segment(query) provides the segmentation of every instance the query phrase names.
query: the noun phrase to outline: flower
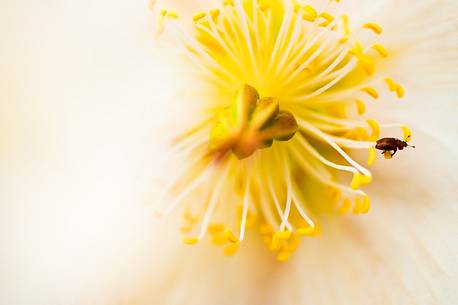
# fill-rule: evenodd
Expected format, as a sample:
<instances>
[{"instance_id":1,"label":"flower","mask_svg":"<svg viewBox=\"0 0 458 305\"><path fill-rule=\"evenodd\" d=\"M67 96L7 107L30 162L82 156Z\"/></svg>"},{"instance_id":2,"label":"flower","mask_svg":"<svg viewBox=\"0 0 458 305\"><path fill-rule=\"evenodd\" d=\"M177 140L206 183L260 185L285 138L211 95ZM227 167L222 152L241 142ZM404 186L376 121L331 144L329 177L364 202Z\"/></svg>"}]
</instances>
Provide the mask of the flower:
<instances>
[{"instance_id":1,"label":"flower","mask_svg":"<svg viewBox=\"0 0 458 305\"><path fill-rule=\"evenodd\" d=\"M153 47L150 27L151 15L142 1L109 0L89 3L62 0L49 2L12 2L0 9L4 43L0 64L3 68L0 118L0 180L1 266L0 304L185 304L392 304L457 304L457 193L456 97L457 53L457 1L340 0L339 5L357 24L374 21L383 27L382 43L389 51L384 68L407 90L404 99L399 102L393 93L380 90L378 102L367 104L367 114L384 122L406 122L415 132L413 141L418 148L396 154L394 160L379 160L371 168L374 182L364 187L373 204L370 213L363 216L319 213L322 233L317 238L307 238L287 262L278 263L274 254L266 250L258 233L249 230L236 255L226 258L217 247L207 246L207 238L193 248L180 243L176 224L171 216L158 223L151 220L151 204L156 205L164 181L170 181L182 163L167 163L165 172L158 172L166 152L161 146L175 130L200 120L199 101L189 81L181 83L181 72ZM216 2L175 0L175 5L165 5L180 12L181 19ZM367 157L366 150L350 150L351 156L363 165ZM174 98L181 88L188 90L180 97L192 102L184 103ZM164 42L169 28L167 24L159 43ZM160 174L160 180L151 180L152 173ZM159 124L166 123L166 128L152 128ZM315 1L319 9L324 2ZM174 115L166 115L171 107Z\"/></svg>"},{"instance_id":2,"label":"flower","mask_svg":"<svg viewBox=\"0 0 458 305\"><path fill-rule=\"evenodd\" d=\"M176 103L185 103L202 113L194 125L182 124L183 132L176 140L173 162L182 159L184 171L173 179L163 194L172 193L171 199L166 200L165 215L181 208L185 222L181 229L184 234L183 242L194 245L209 233L213 244L224 247L224 254L233 255L245 237L247 229L256 227L269 249L275 252L279 261L286 261L298 247L302 236L317 236L320 231L319 219L325 214L340 213L366 214L370 207L369 195L360 188L373 180L371 172L351 157L348 151L354 148L368 151L368 165L376 160L375 142L383 131L394 133L393 128L399 127L405 141L411 141L411 130L403 124L379 124L377 120L365 116L367 102L374 103L379 97L379 91L392 92L399 99L404 97L405 88L391 77L384 65L391 53L379 40L383 30L378 23L367 21L354 26L350 16L340 11L339 1L329 1L326 8L317 8L311 4L294 1L223 1L206 10L193 12L193 17L181 17L181 12L155 4L158 14L157 35L175 48L183 60L179 63L186 68L184 73L194 80L189 81L200 101L196 103L182 96ZM382 153L390 159L397 151L389 148Z\"/></svg>"}]
</instances>

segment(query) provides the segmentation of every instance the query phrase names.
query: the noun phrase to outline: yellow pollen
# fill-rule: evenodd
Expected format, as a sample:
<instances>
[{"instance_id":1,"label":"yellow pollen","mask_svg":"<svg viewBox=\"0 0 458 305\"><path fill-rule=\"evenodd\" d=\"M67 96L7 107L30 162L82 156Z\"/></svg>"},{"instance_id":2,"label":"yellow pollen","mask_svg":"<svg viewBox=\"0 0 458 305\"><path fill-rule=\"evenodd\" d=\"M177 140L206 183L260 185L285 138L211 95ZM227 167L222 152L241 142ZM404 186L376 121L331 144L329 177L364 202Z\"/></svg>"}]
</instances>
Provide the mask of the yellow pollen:
<instances>
[{"instance_id":1,"label":"yellow pollen","mask_svg":"<svg viewBox=\"0 0 458 305\"><path fill-rule=\"evenodd\" d=\"M369 197L368 196L364 196L363 199L362 207L361 209L361 213L365 214L368 213L369 210L371 206Z\"/></svg>"},{"instance_id":2,"label":"yellow pollen","mask_svg":"<svg viewBox=\"0 0 458 305\"><path fill-rule=\"evenodd\" d=\"M403 132L403 137L405 142L409 142L410 141L412 137L412 133L410 129L405 125L401 125L401 128Z\"/></svg>"},{"instance_id":3,"label":"yellow pollen","mask_svg":"<svg viewBox=\"0 0 458 305\"><path fill-rule=\"evenodd\" d=\"M351 184L351 188L355 190L359 188L360 186L368 184L372 181L372 176L365 176L359 173L355 173L353 176L353 178Z\"/></svg>"},{"instance_id":4,"label":"yellow pollen","mask_svg":"<svg viewBox=\"0 0 458 305\"><path fill-rule=\"evenodd\" d=\"M380 136L380 126L378 122L376 120L372 119L367 119L366 121L367 123L370 127L372 131L371 137L369 138L373 141L376 141Z\"/></svg>"},{"instance_id":5,"label":"yellow pollen","mask_svg":"<svg viewBox=\"0 0 458 305\"><path fill-rule=\"evenodd\" d=\"M231 244L226 246L224 249L224 254L227 256L231 256L235 254L238 250L239 248L239 244L237 243L233 244Z\"/></svg>"},{"instance_id":6,"label":"yellow pollen","mask_svg":"<svg viewBox=\"0 0 458 305\"><path fill-rule=\"evenodd\" d=\"M232 243L238 243L239 241L238 237L236 237L230 229L226 229L224 232L225 237L226 235L227 240L231 242Z\"/></svg>"},{"instance_id":7,"label":"yellow pollen","mask_svg":"<svg viewBox=\"0 0 458 305\"><path fill-rule=\"evenodd\" d=\"M378 35L379 35L382 33L382 29L381 26L375 23L367 23L362 27L364 28L372 30L372 31Z\"/></svg>"},{"instance_id":8,"label":"yellow pollen","mask_svg":"<svg viewBox=\"0 0 458 305\"><path fill-rule=\"evenodd\" d=\"M184 237L183 239L183 243L190 245L194 245L198 243L199 239L196 237Z\"/></svg>"},{"instance_id":9,"label":"yellow pollen","mask_svg":"<svg viewBox=\"0 0 458 305\"><path fill-rule=\"evenodd\" d=\"M323 27L327 26L334 20L334 16L326 12L323 12L318 15L318 16L326 20L319 24L319 25Z\"/></svg>"},{"instance_id":10,"label":"yellow pollen","mask_svg":"<svg viewBox=\"0 0 458 305\"><path fill-rule=\"evenodd\" d=\"M312 234L314 231L314 227L310 226L305 226L307 227L300 227L297 229L297 233L301 235L307 235L307 236Z\"/></svg>"},{"instance_id":11,"label":"yellow pollen","mask_svg":"<svg viewBox=\"0 0 458 305\"><path fill-rule=\"evenodd\" d=\"M392 158L392 154L391 151L388 151L384 152L384 155L385 159L391 159Z\"/></svg>"},{"instance_id":12,"label":"yellow pollen","mask_svg":"<svg viewBox=\"0 0 458 305\"><path fill-rule=\"evenodd\" d=\"M387 57L388 56L388 52L386 48L381 44L377 43L378 44L375 44L371 47L375 50L383 57Z\"/></svg>"},{"instance_id":13,"label":"yellow pollen","mask_svg":"<svg viewBox=\"0 0 458 305\"><path fill-rule=\"evenodd\" d=\"M192 18L195 23L201 20L206 17L206 13L204 12L199 12L195 14L195 16L194 14Z\"/></svg>"},{"instance_id":14,"label":"yellow pollen","mask_svg":"<svg viewBox=\"0 0 458 305\"><path fill-rule=\"evenodd\" d=\"M362 91L368 94L375 99L378 99L379 96L377 91L372 87L366 87L362 89Z\"/></svg>"},{"instance_id":15,"label":"yellow pollen","mask_svg":"<svg viewBox=\"0 0 458 305\"><path fill-rule=\"evenodd\" d=\"M342 203L338 211L341 214L347 214L349 211L351 207L351 202L349 198L345 198Z\"/></svg>"},{"instance_id":16,"label":"yellow pollen","mask_svg":"<svg viewBox=\"0 0 458 305\"><path fill-rule=\"evenodd\" d=\"M211 238L211 240L212 244L217 245L222 245L226 244L227 240L226 236L222 235L218 234L220 235L213 235Z\"/></svg>"},{"instance_id":17,"label":"yellow pollen","mask_svg":"<svg viewBox=\"0 0 458 305\"><path fill-rule=\"evenodd\" d=\"M369 146L368 162L367 160L368 165L370 165L374 164L374 163L376 159L376 150L372 145L370 148Z\"/></svg>"},{"instance_id":18,"label":"yellow pollen","mask_svg":"<svg viewBox=\"0 0 458 305\"><path fill-rule=\"evenodd\" d=\"M405 89L404 88L401 84L397 83L393 80L390 78L385 78L385 82L387 83L388 87L391 92L395 92L398 98L403 98L405 93Z\"/></svg>"},{"instance_id":19,"label":"yellow pollen","mask_svg":"<svg viewBox=\"0 0 458 305\"><path fill-rule=\"evenodd\" d=\"M218 9L211 9L210 11L210 15L214 21L215 20L216 20L220 14L220 10Z\"/></svg>"},{"instance_id":20,"label":"yellow pollen","mask_svg":"<svg viewBox=\"0 0 458 305\"><path fill-rule=\"evenodd\" d=\"M286 261L290 258L291 254L291 252L289 251L282 251L276 256L278 257L276 257L278 261L282 262Z\"/></svg>"},{"instance_id":21,"label":"yellow pollen","mask_svg":"<svg viewBox=\"0 0 458 305\"><path fill-rule=\"evenodd\" d=\"M211 234L217 234L225 231L225 225L223 224L210 224L208 228L208 232Z\"/></svg>"},{"instance_id":22,"label":"yellow pollen","mask_svg":"<svg viewBox=\"0 0 458 305\"><path fill-rule=\"evenodd\" d=\"M396 89L396 93L398 98L402 98L404 97L405 91L403 87L399 84L397 84Z\"/></svg>"},{"instance_id":23,"label":"yellow pollen","mask_svg":"<svg viewBox=\"0 0 458 305\"><path fill-rule=\"evenodd\" d=\"M303 5L305 6L300 6L300 8L303 12L302 18L305 20L312 22L318 17L317 11L311 6L309 5Z\"/></svg>"},{"instance_id":24,"label":"yellow pollen","mask_svg":"<svg viewBox=\"0 0 458 305\"><path fill-rule=\"evenodd\" d=\"M364 102L358 99L355 100L357 107L357 111L359 115L363 115L366 111L366 106Z\"/></svg>"},{"instance_id":25,"label":"yellow pollen","mask_svg":"<svg viewBox=\"0 0 458 305\"><path fill-rule=\"evenodd\" d=\"M355 197L354 202L353 213L356 214L360 214L362 210L362 202L360 198L359 197Z\"/></svg>"}]
</instances>

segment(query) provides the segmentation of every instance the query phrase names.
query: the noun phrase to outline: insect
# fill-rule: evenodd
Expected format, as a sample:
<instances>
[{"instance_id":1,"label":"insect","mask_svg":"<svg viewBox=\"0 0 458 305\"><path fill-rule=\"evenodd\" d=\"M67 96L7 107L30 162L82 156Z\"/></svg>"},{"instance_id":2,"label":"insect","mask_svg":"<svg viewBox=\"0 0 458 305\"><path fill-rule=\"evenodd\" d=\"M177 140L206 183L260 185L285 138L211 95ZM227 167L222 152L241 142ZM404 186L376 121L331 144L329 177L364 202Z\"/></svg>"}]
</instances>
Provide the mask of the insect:
<instances>
[{"instance_id":1,"label":"insect","mask_svg":"<svg viewBox=\"0 0 458 305\"><path fill-rule=\"evenodd\" d=\"M406 147L410 147L415 148L415 146L408 145L406 141L403 141L396 138L382 138L378 140L377 139L375 148L383 151L382 154L386 156L384 157L391 158L396 153L398 149L402 150ZM389 151L393 151L390 154Z\"/></svg>"}]
</instances>

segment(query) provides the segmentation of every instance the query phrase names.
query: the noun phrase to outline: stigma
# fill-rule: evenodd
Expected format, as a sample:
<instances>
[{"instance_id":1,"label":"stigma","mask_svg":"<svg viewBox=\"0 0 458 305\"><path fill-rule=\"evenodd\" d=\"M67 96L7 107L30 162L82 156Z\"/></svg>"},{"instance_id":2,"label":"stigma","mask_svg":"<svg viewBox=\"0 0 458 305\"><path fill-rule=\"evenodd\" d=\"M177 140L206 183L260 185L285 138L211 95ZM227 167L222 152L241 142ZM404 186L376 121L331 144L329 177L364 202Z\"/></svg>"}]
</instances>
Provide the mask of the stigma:
<instances>
[{"instance_id":1,"label":"stigma","mask_svg":"<svg viewBox=\"0 0 458 305\"><path fill-rule=\"evenodd\" d=\"M242 85L237 92L233 103L219 113L217 122L210 131L210 150L224 153L230 150L240 159L246 158L252 155L257 149L271 147L274 140L282 141L286 141L292 138L296 132L298 128L297 122L291 113L284 111L280 111L278 102L273 98L267 98L259 99L259 95L255 88L248 85Z\"/></svg>"},{"instance_id":2,"label":"stigma","mask_svg":"<svg viewBox=\"0 0 458 305\"><path fill-rule=\"evenodd\" d=\"M184 21L178 12L158 7L158 34L173 46L191 69L191 77L196 88L203 88L201 93L205 118L196 126L183 126L183 134L178 137L171 154L173 162L182 162L184 170L171 180L159 199L164 205L161 215L179 211L184 215L181 229L184 244L194 245L206 240L222 248L225 255L235 254L250 231L267 245L279 261L287 261L305 237L318 236L322 230L319 221L323 215L366 214L370 209L370 199L363 188L373 180L372 174L365 165L351 157L351 150L367 151L367 166L376 161L375 142L386 129L396 128L404 133L404 139L411 138L410 129L401 124L381 124L376 119L365 116L367 104L386 97L401 98L405 95L404 87L392 78L378 71L378 65L389 58L389 50L378 41L384 29L378 24L370 21L354 26L349 16L340 13L338 1L329 1L326 10L320 11L312 6L286 0L225 0L212 9L196 13Z\"/></svg>"}]
</instances>

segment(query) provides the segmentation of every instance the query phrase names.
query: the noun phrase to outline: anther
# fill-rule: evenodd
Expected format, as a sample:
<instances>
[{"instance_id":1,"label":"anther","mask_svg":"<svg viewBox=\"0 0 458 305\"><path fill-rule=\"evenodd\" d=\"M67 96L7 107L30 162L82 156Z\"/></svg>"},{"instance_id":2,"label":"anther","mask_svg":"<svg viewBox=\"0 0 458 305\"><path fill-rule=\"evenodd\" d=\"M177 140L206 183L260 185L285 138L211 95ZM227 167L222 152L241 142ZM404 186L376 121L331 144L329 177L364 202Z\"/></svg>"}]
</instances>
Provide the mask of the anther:
<instances>
[{"instance_id":1,"label":"anther","mask_svg":"<svg viewBox=\"0 0 458 305\"><path fill-rule=\"evenodd\" d=\"M370 147L369 148L368 159L367 163L369 164L367 165L371 165L375 162L376 156L376 151L374 147L372 146Z\"/></svg>"},{"instance_id":2,"label":"anther","mask_svg":"<svg viewBox=\"0 0 458 305\"><path fill-rule=\"evenodd\" d=\"M379 138L380 134L380 126L378 122L376 120L372 119L367 119L366 121L370 128L371 128L372 132L370 139L373 141L377 140Z\"/></svg>"},{"instance_id":3,"label":"anther","mask_svg":"<svg viewBox=\"0 0 458 305\"><path fill-rule=\"evenodd\" d=\"M364 92L368 94L375 99L378 99L379 96L377 91L374 88L370 87L363 87L365 88L360 89Z\"/></svg>"},{"instance_id":4,"label":"anther","mask_svg":"<svg viewBox=\"0 0 458 305\"><path fill-rule=\"evenodd\" d=\"M338 211L341 214L347 214L351 207L351 202L349 198L345 198L342 203Z\"/></svg>"},{"instance_id":5,"label":"anther","mask_svg":"<svg viewBox=\"0 0 458 305\"><path fill-rule=\"evenodd\" d=\"M232 231L230 229L226 229L224 232L225 237L226 235L227 240L231 242L232 243L238 243L239 241L238 237L234 235Z\"/></svg>"},{"instance_id":6,"label":"anther","mask_svg":"<svg viewBox=\"0 0 458 305\"><path fill-rule=\"evenodd\" d=\"M199 239L196 237L183 237L183 243L190 245L193 245L198 243Z\"/></svg>"},{"instance_id":7,"label":"anther","mask_svg":"<svg viewBox=\"0 0 458 305\"><path fill-rule=\"evenodd\" d=\"M386 57L388 56L388 52L386 48L382 45L378 43L372 46L372 49L376 50L382 57Z\"/></svg>"},{"instance_id":8,"label":"anther","mask_svg":"<svg viewBox=\"0 0 458 305\"><path fill-rule=\"evenodd\" d=\"M378 35L382 33L382 27L379 25L375 23L367 23L362 27L364 28L372 30L372 31Z\"/></svg>"}]
</instances>

